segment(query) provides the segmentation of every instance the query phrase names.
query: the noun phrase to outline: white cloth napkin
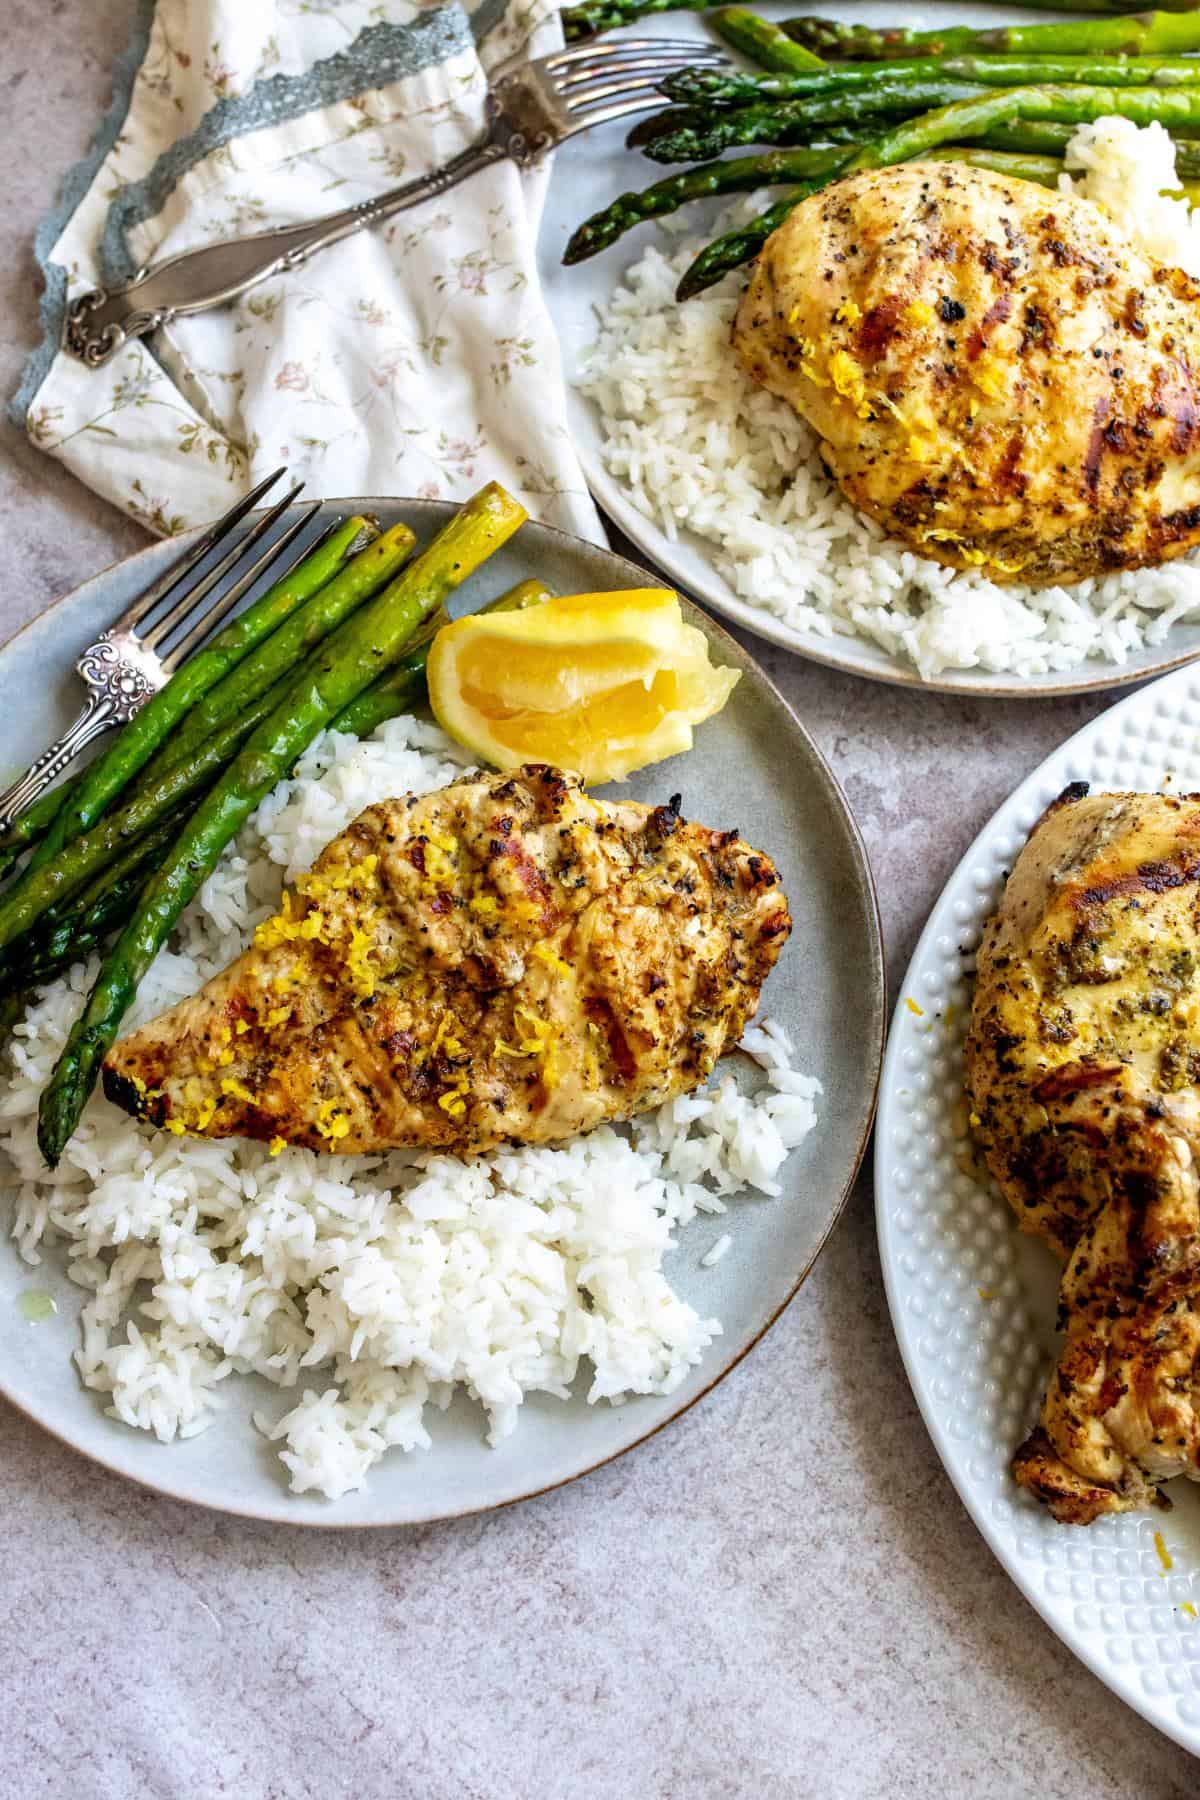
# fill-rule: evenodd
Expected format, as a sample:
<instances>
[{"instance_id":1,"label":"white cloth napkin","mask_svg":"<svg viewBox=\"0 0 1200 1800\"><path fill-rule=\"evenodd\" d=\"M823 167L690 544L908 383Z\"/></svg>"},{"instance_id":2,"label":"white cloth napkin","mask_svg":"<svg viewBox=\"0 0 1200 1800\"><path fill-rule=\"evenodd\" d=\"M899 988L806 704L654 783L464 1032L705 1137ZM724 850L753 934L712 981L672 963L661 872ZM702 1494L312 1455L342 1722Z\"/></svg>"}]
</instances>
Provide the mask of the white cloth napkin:
<instances>
[{"instance_id":1,"label":"white cloth napkin","mask_svg":"<svg viewBox=\"0 0 1200 1800\"><path fill-rule=\"evenodd\" d=\"M535 240L547 176L499 163L443 196L342 243L224 309L182 320L90 371L57 348L64 300L83 289L204 242L314 217L387 190L445 162L482 133L487 69L518 50L536 56L560 41L554 0L487 0L471 20L457 4L423 10L392 0L160 0L129 60L96 154L69 183L65 212L42 231L47 343L33 360L15 407L32 440L101 494L160 534L214 518L258 477L284 461L312 495L464 497L490 478L502 481L538 517L600 542L600 527L567 433L557 341L536 280Z\"/></svg>"}]
</instances>

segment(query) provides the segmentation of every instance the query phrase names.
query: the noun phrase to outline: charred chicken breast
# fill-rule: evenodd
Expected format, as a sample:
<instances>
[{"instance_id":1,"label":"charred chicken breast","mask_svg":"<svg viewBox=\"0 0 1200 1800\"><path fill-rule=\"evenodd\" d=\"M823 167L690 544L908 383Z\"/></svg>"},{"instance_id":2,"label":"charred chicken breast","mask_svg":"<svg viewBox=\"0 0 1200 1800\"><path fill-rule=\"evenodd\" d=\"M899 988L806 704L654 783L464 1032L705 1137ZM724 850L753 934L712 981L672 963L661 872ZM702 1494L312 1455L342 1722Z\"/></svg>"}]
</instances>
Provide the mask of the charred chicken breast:
<instances>
[{"instance_id":1,"label":"charred chicken breast","mask_svg":"<svg viewBox=\"0 0 1200 1800\"><path fill-rule=\"evenodd\" d=\"M657 808L591 800L576 777L532 764L513 774L467 779L436 792L372 805L329 845L244 954L198 993L113 1047L103 1074L108 1098L170 1130L216 1137L236 1135L351 1154L408 1145L478 1153L510 1142L548 1143L608 1120L623 1119L704 1083L721 1054L738 1042L791 925L787 904L771 862L736 836L684 821L675 803Z\"/></svg>"},{"instance_id":2,"label":"charred chicken breast","mask_svg":"<svg viewBox=\"0 0 1200 1800\"><path fill-rule=\"evenodd\" d=\"M1162 1482L1178 1474L1200 1479L1200 864L1200 798L1088 792L1072 787L1043 818L1020 854L982 944L966 1051L967 1090L975 1139L1024 1230L1045 1239L1063 1264L1059 1303L1064 1342L1036 1429L1015 1456L1015 1477L1064 1520L1079 1523L1152 1504Z\"/></svg>"},{"instance_id":3,"label":"charred chicken breast","mask_svg":"<svg viewBox=\"0 0 1200 1800\"><path fill-rule=\"evenodd\" d=\"M854 175L803 201L765 244L734 323L734 349L753 378L794 406L814 427L830 471L851 502L922 555L959 567L977 567L998 582L1052 583L1163 561L1200 543L1200 289L1187 275L1145 256L1093 203L953 162L920 162Z\"/></svg>"}]
</instances>

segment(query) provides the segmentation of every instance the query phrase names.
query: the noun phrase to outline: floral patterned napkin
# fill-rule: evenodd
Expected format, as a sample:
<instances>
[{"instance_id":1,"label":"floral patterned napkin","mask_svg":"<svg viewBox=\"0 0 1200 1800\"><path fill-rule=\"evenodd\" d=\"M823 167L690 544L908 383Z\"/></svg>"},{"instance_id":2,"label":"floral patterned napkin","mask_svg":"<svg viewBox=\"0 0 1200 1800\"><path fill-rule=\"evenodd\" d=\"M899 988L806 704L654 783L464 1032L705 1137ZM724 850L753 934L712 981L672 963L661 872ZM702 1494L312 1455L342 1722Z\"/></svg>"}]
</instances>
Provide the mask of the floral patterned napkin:
<instances>
[{"instance_id":1,"label":"floral patterned napkin","mask_svg":"<svg viewBox=\"0 0 1200 1800\"><path fill-rule=\"evenodd\" d=\"M546 177L499 163L443 197L352 238L228 307L174 323L92 372L57 349L63 306L74 293L204 242L317 216L395 186L445 162L482 132L487 68L518 51L539 55L559 41L555 0L486 0L471 18L456 4L423 11L395 0L158 0L129 59L98 149L70 182L62 212L38 237L48 287L43 307L47 341L33 359L13 409L34 442L151 530L167 535L214 517L266 470L285 462L312 495L463 497L492 477L520 496L533 515L600 542L600 527L568 437L558 345L538 287L534 249Z\"/></svg>"}]
</instances>

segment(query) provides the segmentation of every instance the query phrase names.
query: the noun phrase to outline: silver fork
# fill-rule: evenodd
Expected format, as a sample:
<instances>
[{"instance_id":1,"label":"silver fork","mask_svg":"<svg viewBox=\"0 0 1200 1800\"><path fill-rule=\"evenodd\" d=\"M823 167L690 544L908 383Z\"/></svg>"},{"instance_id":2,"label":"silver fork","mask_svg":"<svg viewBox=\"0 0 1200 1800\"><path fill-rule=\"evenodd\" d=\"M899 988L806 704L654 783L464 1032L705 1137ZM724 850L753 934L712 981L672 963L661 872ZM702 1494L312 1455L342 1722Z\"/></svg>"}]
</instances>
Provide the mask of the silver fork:
<instances>
[{"instance_id":1,"label":"silver fork","mask_svg":"<svg viewBox=\"0 0 1200 1800\"><path fill-rule=\"evenodd\" d=\"M646 36L574 46L525 63L496 78L487 99L488 133L441 169L383 195L314 221L205 246L142 269L128 285L109 291L99 287L76 298L66 312L63 347L90 367L99 367L125 343L177 318L229 302L267 278L292 271L320 250L446 190L493 163L509 157L522 169L581 131L657 105L657 83L683 67L728 65L728 59L717 49L695 41Z\"/></svg>"},{"instance_id":2,"label":"silver fork","mask_svg":"<svg viewBox=\"0 0 1200 1800\"><path fill-rule=\"evenodd\" d=\"M212 550L219 545L285 472L281 467L260 483L205 532L201 540L148 589L80 657L75 667L90 691L85 706L70 728L33 763L21 778L0 795L0 832L31 804L87 745L115 726L126 723L227 616L265 571L279 558L319 510L320 502L313 502L241 572L236 582L222 591L221 584L250 555L303 488L299 482L193 584L189 580ZM135 629L168 599L171 606L140 633ZM316 542L322 541L340 523L336 520ZM176 589L186 582L183 591L172 600Z\"/></svg>"}]
</instances>

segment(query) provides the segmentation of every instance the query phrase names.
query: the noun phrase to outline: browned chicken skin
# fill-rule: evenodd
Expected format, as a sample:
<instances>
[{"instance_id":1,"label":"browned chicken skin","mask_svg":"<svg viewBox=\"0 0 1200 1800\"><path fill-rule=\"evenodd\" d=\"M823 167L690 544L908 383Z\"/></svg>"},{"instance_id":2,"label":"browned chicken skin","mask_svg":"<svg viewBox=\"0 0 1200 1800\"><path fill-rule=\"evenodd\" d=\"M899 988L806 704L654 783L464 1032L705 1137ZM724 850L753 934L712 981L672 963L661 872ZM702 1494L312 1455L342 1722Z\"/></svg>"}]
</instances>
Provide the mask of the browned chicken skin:
<instances>
[{"instance_id":1,"label":"browned chicken skin","mask_svg":"<svg viewBox=\"0 0 1200 1800\"><path fill-rule=\"evenodd\" d=\"M917 163L852 176L801 203L763 247L734 326L734 348L751 376L794 406L817 431L830 472L853 503L922 555L959 567L975 566L998 582L1052 583L1163 561L1200 543L1200 286L1141 252L1091 203L992 173L949 163Z\"/></svg>"},{"instance_id":2,"label":"browned chicken skin","mask_svg":"<svg viewBox=\"0 0 1200 1800\"><path fill-rule=\"evenodd\" d=\"M176 1132L249 1137L350 1154L409 1145L477 1153L509 1142L544 1143L644 1110L704 1083L720 1055L737 1044L791 926L787 904L771 862L735 836L686 822L676 808L593 801L575 777L534 764L512 774L465 779L433 794L385 802L367 809L326 849L246 953L198 993L115 1046L104 1067L108 1098Z\"/></svg>"},{"instance_id":3,"label":"browned chicken skin","mask_svg":"<svg viewBox=\"0 0 1200 1800\"><path fill-rule=\"evenodd\" d=\"M1080 1523L1153 1504L1161 1483L1178 1474L1200 1480L1200 896L1200 798L1087 792L1081 785L1068 790L1040 821L1019 858L982 944L966 1052L967 1093L975 1139L1025 1230L1044 1238L1061 1260L1060 1319L1066 1337L1037 1428L1016 1454L1013 1473L1063 1521Z\"/></svg>"}]
</instances>

